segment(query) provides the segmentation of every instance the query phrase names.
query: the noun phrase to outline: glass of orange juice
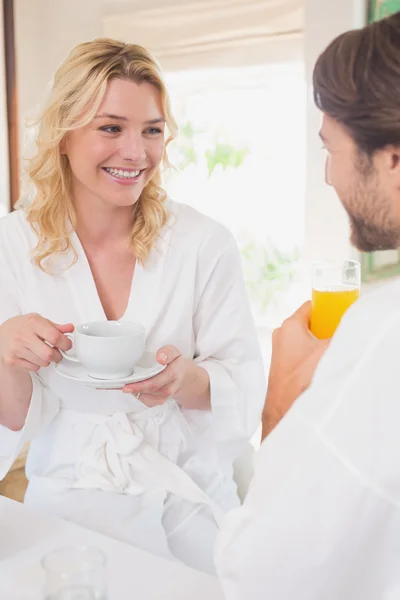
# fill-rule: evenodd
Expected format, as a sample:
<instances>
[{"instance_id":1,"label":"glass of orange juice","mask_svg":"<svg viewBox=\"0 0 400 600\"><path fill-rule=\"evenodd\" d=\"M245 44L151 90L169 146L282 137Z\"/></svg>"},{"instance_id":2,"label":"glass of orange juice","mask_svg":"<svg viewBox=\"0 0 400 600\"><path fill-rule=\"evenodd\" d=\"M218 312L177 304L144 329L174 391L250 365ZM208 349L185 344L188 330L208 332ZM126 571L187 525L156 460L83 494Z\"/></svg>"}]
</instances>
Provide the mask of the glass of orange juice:
<instances>
[{"instance_id":1,"label":"glass of orange juice","mask_svg":"<svg viewBox=\"0 0 400 600\"><path fill-rule=\"evenodd\" d=\"M346 310L359 298L361 277L360 263L356 261L344 261L337 263L322 263L313 265L312 278L312 305L310 329L314 336L320 339L324 339L332 337Z\"/></svg>"}]
</instances>

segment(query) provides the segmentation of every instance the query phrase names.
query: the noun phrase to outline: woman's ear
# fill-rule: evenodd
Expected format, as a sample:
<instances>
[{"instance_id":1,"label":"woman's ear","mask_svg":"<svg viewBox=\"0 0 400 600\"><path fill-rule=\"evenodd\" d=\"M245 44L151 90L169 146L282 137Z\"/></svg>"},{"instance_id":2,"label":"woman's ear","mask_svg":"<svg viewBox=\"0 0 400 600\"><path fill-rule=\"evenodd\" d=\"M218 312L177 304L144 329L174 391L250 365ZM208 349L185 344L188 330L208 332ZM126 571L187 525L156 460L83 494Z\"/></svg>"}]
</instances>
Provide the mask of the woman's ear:
<instances>
[{"instance_id":1,"label":"woman's ear","mask_svg":"<svg viewBox=\"0 0 400 600\"><path fill-rule=\"evenodd\" d=\"M60 144L60 153L63 155L67 154L67 135L65 135L61 141Z\"/></svg>"}]
</instances>

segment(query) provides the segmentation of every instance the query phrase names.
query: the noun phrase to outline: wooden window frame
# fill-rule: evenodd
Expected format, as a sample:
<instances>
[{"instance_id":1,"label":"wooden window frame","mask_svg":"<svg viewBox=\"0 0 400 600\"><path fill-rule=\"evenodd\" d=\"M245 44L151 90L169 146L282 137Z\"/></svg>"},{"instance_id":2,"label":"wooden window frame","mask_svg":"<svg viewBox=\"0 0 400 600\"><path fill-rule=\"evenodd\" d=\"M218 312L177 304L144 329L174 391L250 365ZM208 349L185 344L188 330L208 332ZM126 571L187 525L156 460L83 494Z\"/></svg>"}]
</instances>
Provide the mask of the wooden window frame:
<instances>
[{"instance_id":1,"label":"wooden window frame","mask_svg":"<svg viewBox=\"0 0 400 600\"><path fill-rule=\"evenodd\" d=\"M18 95L16 69L15 34L14 9L14 0L3 0L4 51L5 61L5 74L6 106L8 141L9 177L9 209L13 210L16 203L19 197L20 189L20 179L19 134Z\"/></svg>"}]
</instances>

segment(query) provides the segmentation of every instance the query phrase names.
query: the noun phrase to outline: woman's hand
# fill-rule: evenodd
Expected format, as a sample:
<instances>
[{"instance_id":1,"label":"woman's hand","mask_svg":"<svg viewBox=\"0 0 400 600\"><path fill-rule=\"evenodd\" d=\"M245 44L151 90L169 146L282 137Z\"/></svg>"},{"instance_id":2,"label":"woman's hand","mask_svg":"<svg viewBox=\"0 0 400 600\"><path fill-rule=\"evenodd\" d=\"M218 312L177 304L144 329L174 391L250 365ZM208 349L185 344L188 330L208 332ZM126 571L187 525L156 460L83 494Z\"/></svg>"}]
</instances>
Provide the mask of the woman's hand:
<instances>
[{"instance_id":1,"label":"woman's hand","mask_svg":"<svg viewBox=\"0 0 400 600\"><path fill-rule=\"evenodd\" d=\"M57 348L67 351L71 349L73 343L62 334L73 331L74 327L72 324L56 324L36 313L13 317L3 323L0 327L0 362L6 366L26 371L37 371L42 367L47 367L53 362L58 362L63 358Z\"/></svg>"},{"instance_id":2,"label":"woman's hand","mask_svg":"<svg viewBox=\"0 0 400 600\"><path fill-rule=\"evenodd\" d=\"M181 405L187 408L200 409L210 409L210 389L209 376L206 370L195 365L193 361L182 357L180 351L173 346L166 346L157 351L157 361L163 365L167 365L165 369L153 378L140 382L126 385L122 391L134 395L147 406L151 407L163 404L168 398L172 397Z\"/></svg>"},{"instance_id":3,"label":"woman's hand","mask_svg":"<svg viewBox=\"0 0 400 600\"><path fill-rule=\"evenodd\" d=\"M328 347L330 340L319 340L312 335L309 330L311 303L307 301L290 317L283 322L282 326L274 331L272 341L272 356L269 374L267 395L263 413L263 427L262 440L267 436L286 413L295 401L310 385L316 368L322 356Z\"/></svg>"}]
</instances>

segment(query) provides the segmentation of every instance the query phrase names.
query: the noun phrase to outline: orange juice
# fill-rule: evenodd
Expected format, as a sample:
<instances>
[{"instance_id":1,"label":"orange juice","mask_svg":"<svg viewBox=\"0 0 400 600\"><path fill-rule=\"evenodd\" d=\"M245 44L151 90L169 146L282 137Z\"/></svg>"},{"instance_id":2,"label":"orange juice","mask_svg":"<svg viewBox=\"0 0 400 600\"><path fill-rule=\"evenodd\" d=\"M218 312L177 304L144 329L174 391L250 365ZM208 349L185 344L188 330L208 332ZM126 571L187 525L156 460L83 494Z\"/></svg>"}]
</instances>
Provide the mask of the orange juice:
<instances>
[{"instance_id":1,"label":"orange juice","mask_svg":"<svg viewBox=\"0 0 400 600\"><path fill-rule=\"evenodd\" d=\"M358 287L354 287L346 285L332 287L326 290L322 290L312 289L312 306L310 330L318 339L323 339L332 337L344 314L349 307L358 299L360 291Z\"/></svg>"}]
</instances>

